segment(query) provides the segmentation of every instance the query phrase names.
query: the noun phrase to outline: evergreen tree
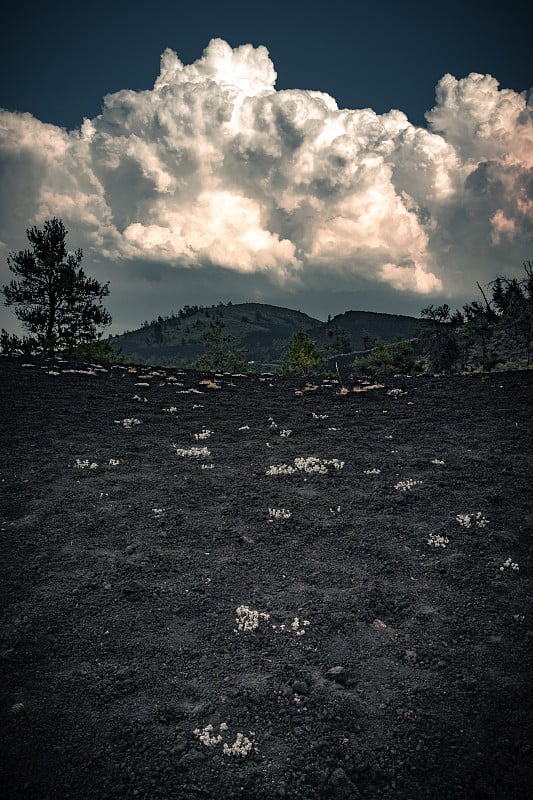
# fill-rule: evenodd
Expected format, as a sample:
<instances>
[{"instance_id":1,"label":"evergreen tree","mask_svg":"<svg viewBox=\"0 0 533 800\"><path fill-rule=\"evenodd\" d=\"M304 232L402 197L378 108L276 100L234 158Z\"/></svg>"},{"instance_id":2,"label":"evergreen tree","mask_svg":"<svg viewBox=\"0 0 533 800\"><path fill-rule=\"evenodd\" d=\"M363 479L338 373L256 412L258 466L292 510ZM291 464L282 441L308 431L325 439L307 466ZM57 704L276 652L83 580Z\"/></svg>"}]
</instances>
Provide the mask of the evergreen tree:
<instances>
[{"instance_id":1,"label":"evergreen tree","mask_svg":"<svg viewBox=\"0 0 533 800\"><path fill-rule=\"evenodd\" d=\"M111 317L98 301L109 294L108 284L102 285L95 279L86 276L81 267L82 250L68 254L65 242L67 233L61 219L55 218L45 221L42 229L36 226L26 231L31 248L9 255L8 262L9 269L19 278L2 287L6 306L15 306L15 314L33 337L37 349L46 351L50 356L59 350L69 351L79 345L97 341L101 335L96 328L111 324Z\"/></svg>"}]
</instances>

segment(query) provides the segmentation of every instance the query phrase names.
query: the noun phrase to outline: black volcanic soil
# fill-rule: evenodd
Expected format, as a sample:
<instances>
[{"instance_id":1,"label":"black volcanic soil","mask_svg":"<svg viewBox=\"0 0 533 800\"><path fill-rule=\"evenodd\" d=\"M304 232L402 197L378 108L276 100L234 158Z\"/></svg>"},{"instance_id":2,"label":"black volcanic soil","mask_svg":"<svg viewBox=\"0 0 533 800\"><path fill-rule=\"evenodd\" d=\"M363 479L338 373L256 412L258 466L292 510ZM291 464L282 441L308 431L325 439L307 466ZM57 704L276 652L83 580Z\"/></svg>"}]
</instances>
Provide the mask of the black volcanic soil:
<instances>
[{"instance_id":1,"label":"black volcanic soil","mask_svg":"<svg viewBox=\"0 0 533 800\"><path fill-rule=\"evenodd\" d=\"M391 378L384 387L342 394L335 383L304 391L305 381L266 377L223 377L210 389L199 373L117 368L99 371L77 364L1 359L2 417L0 602L0 795L7 800L139 798L149 800L256 799L525 800L533 783L531 548L533 525L531 482L533 372L442 378ZM313 473L267 474L268 467L310 457L344 462ZM237 607L258 611L257 629L238 631ZM178 455L178 451L207 447L210 455ZM444 548L427 543L436 535L449 539ZM289 509L291 517L278 518L268 509ZM470 528L459 525L457 514L470 515ZM408 479L419 482L404 491L395 485ZM122 419L141 420L128 429Z\"/></svg>"}]
</instances>

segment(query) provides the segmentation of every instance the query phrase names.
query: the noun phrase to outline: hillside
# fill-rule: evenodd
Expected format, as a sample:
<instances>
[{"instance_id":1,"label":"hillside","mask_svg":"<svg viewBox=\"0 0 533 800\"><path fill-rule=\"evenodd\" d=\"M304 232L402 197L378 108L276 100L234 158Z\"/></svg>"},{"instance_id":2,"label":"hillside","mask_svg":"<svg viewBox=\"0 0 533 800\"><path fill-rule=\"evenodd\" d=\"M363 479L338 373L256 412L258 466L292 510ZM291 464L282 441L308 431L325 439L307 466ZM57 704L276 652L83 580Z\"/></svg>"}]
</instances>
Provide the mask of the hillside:
<instances>
[{"instance_id":1,"label":"hillside","mask_svg":"<svg viewBox=\"0 0 533 800\"><path fill-rule=\"evenodd\" d=\"M202 372L106 365L27 357L0 357L0 380L5 401L0 421L0 444L3 448L0 583L0 785L5 800L527 800L533 786L531 660L532 527L531 458L533 372L387 379L383 382L346 381L345 394L334 380L238 374L211 381Z\"/></svg>"},{"instance_id":2,"label":"hillside","mask_svg":"<svg viewBox=\"0 0 533 800\"><path fill-rule=\"evenodd\" d=\"M145 323L140 329L110 338L110 342L130 360L148 364L170 365L179 367L192 366L204 350L202 336L216 320L221 321L224 336L234 336L234 347L246 349L246 360L264 363L281 361L288 342L297 330L303 330L307 332L321 326L321 322L299 311L258 303L244 303L202 307L186 307L177 314L167 318L160 317L149 324Z\"/></svg>"},{"instance_id":3,"label":"hillside","mask_svg":"<svg viewBox=\"0 0 533 800\"><path fill-rule=\"evenodd\" d=\"M223 326L223 335L233 337L235 348L245 348L247 360L263 367L275 366L282 362L290 339L299 330L305 331L330 355L364 349L368 341L380 336L386 342L415 337L422 320L407 316L361 311L349 311L323 322L299 311L258 303L244 303L202 307L186 307L176 315L146 323L140 329L110 338L110 342L129 360L141 363L180 367L191 366L204 350L202 337L214 321L219 320Z\"/></svg>"}]
</instances>

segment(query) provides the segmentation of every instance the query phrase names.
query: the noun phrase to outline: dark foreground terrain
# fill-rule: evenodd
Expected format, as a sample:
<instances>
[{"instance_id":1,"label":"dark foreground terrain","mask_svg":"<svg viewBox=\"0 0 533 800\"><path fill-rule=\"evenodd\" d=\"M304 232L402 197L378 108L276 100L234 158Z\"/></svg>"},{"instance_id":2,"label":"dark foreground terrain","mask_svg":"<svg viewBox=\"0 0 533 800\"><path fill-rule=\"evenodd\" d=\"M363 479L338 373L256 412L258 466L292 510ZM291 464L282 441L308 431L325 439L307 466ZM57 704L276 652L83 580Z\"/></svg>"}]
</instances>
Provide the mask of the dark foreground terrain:
<instances>
[{"instance_id":1,"label":"dark foreground terrain","mask_svg":"<svg viewBox=\"0 0 533 800\"><path fill-rule=\"evenodd\" d=\"M213 389L200 374L118 367L102 371L75 364L1 359L2 419L0 602L0 795L7 800L139 798L149 800L316 800L328 798L402 800L526 800L533 784L532 606L531 593L533 510L531 479L533 372L442 378L396 378L374 388L349 380L346 395L332 382L305 388L305 381L266 377L221 376Z\"/></svg>"}]
</instances>

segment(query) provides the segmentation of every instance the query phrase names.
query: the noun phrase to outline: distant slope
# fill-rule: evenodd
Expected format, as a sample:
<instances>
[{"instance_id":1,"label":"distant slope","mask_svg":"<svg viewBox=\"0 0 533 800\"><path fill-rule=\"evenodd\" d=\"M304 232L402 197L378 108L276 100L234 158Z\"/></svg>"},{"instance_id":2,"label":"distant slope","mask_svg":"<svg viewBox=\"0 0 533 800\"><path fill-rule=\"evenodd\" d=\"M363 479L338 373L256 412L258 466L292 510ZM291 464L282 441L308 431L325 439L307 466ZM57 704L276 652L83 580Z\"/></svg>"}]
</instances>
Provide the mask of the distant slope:
<instances>
[{"instance_id":1,"label":"distant slope","mask_svg":"<svg viewBox=\"0 0 533 800\"><path fill-rule=\"evenodd\" d=\"M362 350L368 347L368 343L379 337L388 343L399 340L415 338L422 326L433 326L432 322L409 316L363 311L348 311L334 317L327 323L322 323L316 328L309 331L309 335L313 338L323 347L327 347L331 341L336 339L344 333L351 342L351 350L355 351Z\"/></svg>"},{"instance_id":2,"label":"distant slope","mask_svg":"<svg viewBox=\"0 0 533 800\"><path fill-rule=\"evenodd\" d=\"M246 347L246 360L266 365L282 361L289 341L297 330L309 331L319 327L324 323L299 311L258 303L243 303L205 307L187 307L176 315L166 318L161 317L137 330L109 338L111 343L122 350L123 355L129 360L144 363L183 367L192 366L204 350L202 337L213 321L218 320L223 324L223 335L235 337L234 347Z\"/></svg>"},{"instance_id":3,"label":"distant slope","mask_svg":"<svg viewBox=\"0 0 533 800\"><path fill-rule=\"evenodd\" d=\"M361 311L347 311L324 323L299 311L255 302L204 307L186 307L176 315L146 323L141 328L110 338L110 342L122 351L127 360L141 363L181 367L193 366L196 360L204 351L202 337L213 321L219 320L223 326L223 335L234 337L234 348L246 348L245 359L261 368L274 367L284 361L289 341L297 331L303 330L324 349L328 356L364 350L377 336L388 342L416 337L420 326L433 324L410 316Z\"/></svg>"}]
</instances>

